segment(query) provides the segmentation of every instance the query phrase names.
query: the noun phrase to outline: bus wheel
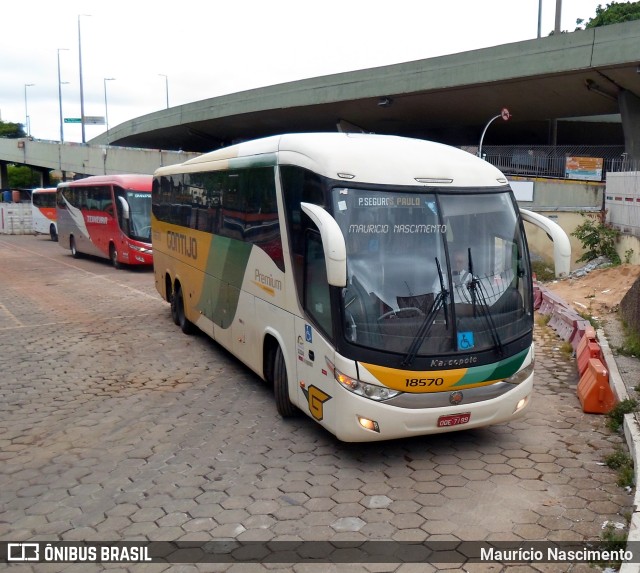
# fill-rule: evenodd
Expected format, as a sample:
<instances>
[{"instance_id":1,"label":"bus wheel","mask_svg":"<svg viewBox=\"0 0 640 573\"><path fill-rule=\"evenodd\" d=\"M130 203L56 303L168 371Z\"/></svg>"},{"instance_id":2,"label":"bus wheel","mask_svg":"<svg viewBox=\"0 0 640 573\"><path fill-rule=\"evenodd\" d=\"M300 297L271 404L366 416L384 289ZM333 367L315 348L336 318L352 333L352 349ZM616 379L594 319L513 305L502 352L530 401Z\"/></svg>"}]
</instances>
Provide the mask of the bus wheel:
<instances>
[{"instance_id":1,"label":"bus wheel","mask_svg":"<svg viewBox=\"0 0 640 573\"><path fill-rule=\"evenodd\" d=\"M177 323L184 334L191 334L195 331L195 326L186 316L184 309L184 301L181 286L177 284L172 300L172 317L174 314L177 318Z\"/></svg>"},{"instance_id":2,"label":"bus wheel","mask_svg":"<svg viewBox=\"0 0 640 573\"><path fill-rule=\"evenodd\" d=\"M175 289L170 296L170 300L171 316L174 323L179 326L180 324L180 320L178 312L177 299Z\"/></svg>"},{"instance_id":3,"label":"bus wheel","mask_svg":"<svg viewBox=\"0 0 640 573\"><path fill-rule=\"evenodd\" d=\"M58 237L56 229L54 225L51 225L50 228L50 237L52 241L56 242L58 241Z\"/></svg>"},{"instance_id":4,"label":"bus wheel","mask_svg":"<svg viewBox=\"0 0 640 573\"><path fill-rule=\"evenodd\" d=\"M77 249L75 240L73 236L71 236L70 239L70 247L71 253L73 258L79 258L80 254Z\"/></svg>"},{"instance_id":5,"label":"bus wheel","mask_svg":"<svg viewBox=\"0 0 640 573\"><path fill-rule=\"evenodd\" d=\"M118 269L121 268L121 265L117 258L118 256L117 250L114 244L112 243L111 242L109 249L109 253L111 262L114 268Z\"/></svg>"},{"instance_id":6,"label":"bus wheel","mask_svg":"<svg viewBox=\"0 0 640 573\"><path fill-rule=\"evenodd\" d=\"M289 393L288 380L284 358L281 348L278 346L275 355L273 368L274 390L275 400L278 413L284 418L293 417L296 413L296 407L290 402Z\"/></svg>"}]
</instances>

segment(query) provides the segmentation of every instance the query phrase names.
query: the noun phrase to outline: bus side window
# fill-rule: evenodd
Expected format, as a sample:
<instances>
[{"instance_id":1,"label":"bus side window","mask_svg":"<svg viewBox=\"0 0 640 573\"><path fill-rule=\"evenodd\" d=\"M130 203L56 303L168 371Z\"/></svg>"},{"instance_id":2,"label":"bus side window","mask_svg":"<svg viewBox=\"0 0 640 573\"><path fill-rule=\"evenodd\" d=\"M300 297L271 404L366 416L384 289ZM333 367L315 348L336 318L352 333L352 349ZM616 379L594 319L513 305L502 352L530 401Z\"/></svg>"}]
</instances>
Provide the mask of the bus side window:
<instances>
[{"instance_id":1,"label":"bus side window","mask_svg":"<svg viewBox=\"0 0 640 573\"><path fill-rule=\"evenodd\" d=\"M315 230L306 232L305 247L304 295L304 307L328 335L332 336L332 323L329 285L327 281L325 257L320 235Z\"/></svg>"}]
</instances>

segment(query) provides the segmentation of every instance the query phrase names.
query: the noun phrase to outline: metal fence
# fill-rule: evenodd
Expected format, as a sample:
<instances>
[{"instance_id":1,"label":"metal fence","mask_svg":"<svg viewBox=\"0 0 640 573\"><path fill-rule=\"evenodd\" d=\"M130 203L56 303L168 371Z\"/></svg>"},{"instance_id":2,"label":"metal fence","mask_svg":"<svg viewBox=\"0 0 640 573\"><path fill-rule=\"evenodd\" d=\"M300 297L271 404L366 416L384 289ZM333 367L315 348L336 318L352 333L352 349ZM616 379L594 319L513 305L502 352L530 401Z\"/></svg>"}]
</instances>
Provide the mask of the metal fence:
<instances>
[{"instance_id":1,"label":"metal fence","mask_svg":"<svg viewBox=\"0 0 640 573\"><path fill-rule=\"evenodd\" d=\"M607 221L624 234L640 237L640 161L629 158L625 152L623 146L484 146L482 154L486 161L494 165L507 175L564 179L588 180L606 182L604 205L607 216ZM578 163L575 158L586 158L601 159L601 162L585 160L584 164L590 164L590 169L584 173L572 169L572 163ZM478 148L466 147L466 151L476 154Z\"/></svg>"},{"instance_id":2,"label":"metal fence","mask_svg":"<svg viewBox=\"0 0 640 573\"><path fill-rule=\"evenodd\" d=\"M578 177L567 171L567 158L595 158L602 159L602 168L598 172L596 180L604 181L608 171L631 171L640 167L637 163L629 160L624 152L624 146L483 146L482 154L486 161L492 164L508 175L518 175L531 177L566 178L586 179L588 177ZM465 148L468 152L477 153L477 148ZM596 175L591 175L588 179L593 179Z\"/></svg>"}]
</instances>

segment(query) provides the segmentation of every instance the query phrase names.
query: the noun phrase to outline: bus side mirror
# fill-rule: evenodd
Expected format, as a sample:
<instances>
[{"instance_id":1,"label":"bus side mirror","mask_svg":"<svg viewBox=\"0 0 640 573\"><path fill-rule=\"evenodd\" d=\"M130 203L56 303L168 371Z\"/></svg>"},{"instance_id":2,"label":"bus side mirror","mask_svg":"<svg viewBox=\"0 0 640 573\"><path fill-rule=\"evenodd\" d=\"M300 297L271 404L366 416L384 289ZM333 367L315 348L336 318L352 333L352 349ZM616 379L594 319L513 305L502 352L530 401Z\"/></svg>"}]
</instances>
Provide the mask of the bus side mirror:
<instances>
[{"instance_id":1,"label":"bus side mirror","mask_svg":"<svg viewBox=\"0 0 640 573\"><path fill-rule=\"evenodd\" d=\"M566 276L570 273L571 251L571 246L569 238L566 232L556 223L550 219L544 216L532 211L520 208L520 212L522 219L542 229L553 242L555 273L555 277L562 277Z\"/></svg>"},{"instance_id":2,"label":"bus side mirror","mask_svg":"<svg viewBox=\"0 0 640 573\"><path fill-rule=\"evenodd\" d=\"M130 219L130 211L128 202L126 201L124 197L118 195L118 199L121 205L123 213L123 217L126 221Z\"/></svg>"},{"instance_id":3,"label":"bus side mirror","mask_svg":"<svg viewBox=\"0 0 640 573\"><path fill-rule=\"evenodd\" d=\"M326 265L327 281L330 285L340 287L345 287L347 283L346 260L346 246L344 237L338 224L332 216L320 206L304 202L300 204L303 210L312 220L319 230L326 259Z\"/></svg>"}]
</instances>

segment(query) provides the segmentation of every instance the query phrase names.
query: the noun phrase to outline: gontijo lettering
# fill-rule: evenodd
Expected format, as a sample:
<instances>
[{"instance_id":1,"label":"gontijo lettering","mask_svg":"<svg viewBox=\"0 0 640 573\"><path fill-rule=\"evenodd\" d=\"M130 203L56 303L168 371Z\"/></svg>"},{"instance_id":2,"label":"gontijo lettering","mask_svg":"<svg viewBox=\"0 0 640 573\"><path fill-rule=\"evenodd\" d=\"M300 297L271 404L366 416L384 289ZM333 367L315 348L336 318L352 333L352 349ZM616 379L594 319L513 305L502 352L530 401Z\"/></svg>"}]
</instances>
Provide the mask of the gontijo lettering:
<instances>
[{"instance_id":1,"label":"gontijo lettering","mask_svg":"<svg viewBox=\"0 0 640 573\"><path fill-rule=\"evenodd\" d=\"M168 231L167 234L167 247L172 250L182 255L197 259L197 240L193 237L189 237L185 234Z\"/></svg>"}]
</instances>

